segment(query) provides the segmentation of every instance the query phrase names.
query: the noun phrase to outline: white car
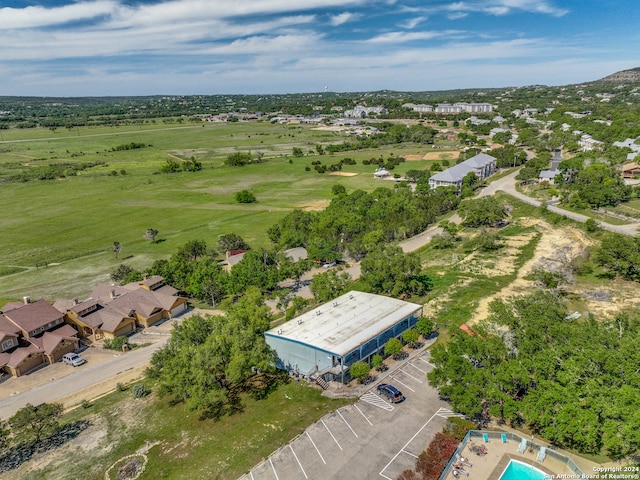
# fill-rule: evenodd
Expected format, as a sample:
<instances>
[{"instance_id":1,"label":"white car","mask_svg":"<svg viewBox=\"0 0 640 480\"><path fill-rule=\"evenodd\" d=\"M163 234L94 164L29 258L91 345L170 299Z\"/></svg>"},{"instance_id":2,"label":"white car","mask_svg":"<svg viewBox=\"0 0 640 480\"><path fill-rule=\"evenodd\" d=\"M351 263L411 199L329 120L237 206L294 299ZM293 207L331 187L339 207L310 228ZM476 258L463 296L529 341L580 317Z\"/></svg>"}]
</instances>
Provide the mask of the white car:
<instances>
[{"instance_id":1,"label":"white car","mask_svg":"<svg viewBox=\"0 0 640 480\"><path fill-rule=\"evenodd\" d=\"M82 365L87 361L77 353L68 353L64 355L63 354L62 361L65 363L74 366L74 367Z\"/></svg>"}]
</instances>

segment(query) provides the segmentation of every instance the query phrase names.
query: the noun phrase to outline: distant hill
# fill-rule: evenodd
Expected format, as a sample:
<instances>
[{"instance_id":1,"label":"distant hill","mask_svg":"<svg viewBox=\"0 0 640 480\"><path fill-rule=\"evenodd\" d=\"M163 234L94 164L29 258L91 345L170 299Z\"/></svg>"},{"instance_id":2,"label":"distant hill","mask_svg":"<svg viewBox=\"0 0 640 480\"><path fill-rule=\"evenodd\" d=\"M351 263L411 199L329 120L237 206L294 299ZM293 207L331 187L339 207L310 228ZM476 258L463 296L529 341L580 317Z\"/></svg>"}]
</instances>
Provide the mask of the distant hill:
<instances>
[{"instance_id":1,"label":"distant hill","mask_svg":"<svg viewBox=\"0 0 640 480\"><path fill-rule=\"evenodd\" d=\"M598 82L619 83L640 83L640 67L631 69L620 71L610 75L598 80Z\"/></svg>"}]
</instances>

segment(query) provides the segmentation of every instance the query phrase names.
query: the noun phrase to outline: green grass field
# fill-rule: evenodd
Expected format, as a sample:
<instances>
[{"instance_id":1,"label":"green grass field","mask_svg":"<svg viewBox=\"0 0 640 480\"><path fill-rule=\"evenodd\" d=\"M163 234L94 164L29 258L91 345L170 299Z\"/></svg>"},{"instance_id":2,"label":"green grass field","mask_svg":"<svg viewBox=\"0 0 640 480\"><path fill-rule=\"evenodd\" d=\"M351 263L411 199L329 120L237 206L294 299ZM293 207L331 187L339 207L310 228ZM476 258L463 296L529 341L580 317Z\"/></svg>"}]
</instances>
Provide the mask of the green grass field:
<instances>
[{"instance_id":1,"label":"green grass field","mask_svg":"<svg viewBox=\"0 0 640 480\"><path fill-rule=\"evenodd\" d=\"M264 400L245 399L243 412L217 420L199 420L196 414L185 410L181 405L169 406L165 400L152 396L140 399L133 399L130 388L122 392L117 391L97 401L88 409L80 408L65 416L64 421L69 423L87 418L92 424L84 434L82 447L66 447L53 453L58 456L45 467L24 472L19 469L12 478L39 479L104 479L106 471L113 463L147 445L153 445L148 452L149 461L141 479L236 479L326 414L353 401L348 399L332 400L322 396L320 391L302 383L293 382L279 387Z\"/></svg>"},{"instance_id":2,"label":"green grass field","mask_svg":"<svg viewBox=\"0 0 640 480\"><path fill-rule=\"evenodd\" d=\"M149 123L141 126L59 129L55 132L47 129L5 130L0 143L0 179L43 165L62 163L103 162L107 165L84 169L76 175L54 180L35 180L22 183L0 180L0 202L4 207L0 222L3 233L0 243L0 298L11 299L26 295L51 299L86 295L96 283L108 281L108 274L123 261L139 268L172 253L188 240L203 239L213 246L221 234L236 233L255 246L268 244L266 229L294 208L322 208L330 199L333 184L343 184L349 192L358 189L371 190L380 186L392 187L393 183L372 178L375 167L362 165L362 160L383 156L424 153L430 150L427 146L400 145L335 155L316 155L315 144L340 143L348 138L344 134L297 125L275 125L260 123L232 123L200 125L169 125ZM203 171L166 174L155 174L168 158L187 159L193 157L203 163ZM355 158L357 165L343 167L343 171L355 175L341 176L304 170L316 159L329 166L346 157ZM261 153L265 162L238 168L223 165L226 156L235 151ZM249 205L236 204L234 194L248 188L259 202ZM408 170L425 168L432 162L420 160L400 164L393 172L402 174ZM151 244L142 238L147 228L158 229L158 242ZM146 148L118 151L113 148L134 142L147 144ZM124 245L119 260L115 259L110 247L115 240ZM291 156L293 147L302 148L306 156L297 158Z\"/></svg>"}]
</instances>

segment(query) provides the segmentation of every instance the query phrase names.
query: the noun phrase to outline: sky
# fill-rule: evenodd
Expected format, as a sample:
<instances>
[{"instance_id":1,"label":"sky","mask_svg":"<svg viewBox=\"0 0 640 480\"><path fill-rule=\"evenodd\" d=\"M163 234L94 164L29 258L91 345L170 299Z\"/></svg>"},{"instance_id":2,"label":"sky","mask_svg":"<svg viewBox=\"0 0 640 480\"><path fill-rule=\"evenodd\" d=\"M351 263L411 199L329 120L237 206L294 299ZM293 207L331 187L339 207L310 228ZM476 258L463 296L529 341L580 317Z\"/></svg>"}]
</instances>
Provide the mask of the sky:
<instances>
[{"instance_id":1,"label":"sky","mask_svg":"<svg viewBox=\"0 0 640 480\"><path fill-rule=\"evenodd\" d=\"M620 70L640 67L640 2L634 0L301 0L0 0L0 96L91 96L248 94L373 91L378 90L418 91L534 85L563 85L595 80Z\"/></svg>"}]
</instances>

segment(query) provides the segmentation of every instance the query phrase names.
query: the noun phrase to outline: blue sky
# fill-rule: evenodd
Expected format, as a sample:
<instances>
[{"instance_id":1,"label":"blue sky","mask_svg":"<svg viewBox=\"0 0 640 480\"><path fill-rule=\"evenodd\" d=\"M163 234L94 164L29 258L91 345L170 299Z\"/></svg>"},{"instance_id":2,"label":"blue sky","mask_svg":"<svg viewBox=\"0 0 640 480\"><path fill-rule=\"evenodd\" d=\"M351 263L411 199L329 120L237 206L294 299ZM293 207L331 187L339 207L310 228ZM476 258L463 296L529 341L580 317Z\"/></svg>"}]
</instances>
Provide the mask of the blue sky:
<instances>
[{"instance_id":1,"label":"blue sky","mask_svg":"<svg viewBox=\"0 0 640 480\"><path fill-rule=\"evenodd\" d=\"M330 91L341 92L385 89L411 91L514 86L537 84L558 85L597 79L616 71L640 66L640 4L635 0L466 0L453 2L436 0L47 0L40 1L0 0L0 95L67 96L92 96L181 94L288 93Z\"/></svg>"}]
</instances>

